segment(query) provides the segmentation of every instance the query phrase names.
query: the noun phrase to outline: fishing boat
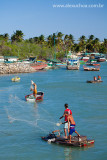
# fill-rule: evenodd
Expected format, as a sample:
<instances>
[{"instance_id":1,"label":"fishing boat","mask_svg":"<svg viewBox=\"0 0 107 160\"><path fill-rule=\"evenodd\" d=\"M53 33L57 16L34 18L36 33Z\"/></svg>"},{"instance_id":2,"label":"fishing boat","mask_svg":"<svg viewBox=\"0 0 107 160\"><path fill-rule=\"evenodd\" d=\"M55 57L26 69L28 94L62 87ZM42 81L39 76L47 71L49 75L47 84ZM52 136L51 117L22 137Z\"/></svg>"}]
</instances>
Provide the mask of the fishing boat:
<instances>
[{"instance_id":1,"label":"fishing boat","mask_svg":"<svg viewBox=\"0 0 107 160\"><path fill-rule=\"evenodd\" d=\"M14 77L10 80L12 80L12 82L19 82L20 81L20 77Z\"/></svg>"},{"instance_id":2,"label":"fishing boat","mask_svg":"<svg viewBox=\"0 0 107 160\"><path fill-rule=\"evenodd\" d=\"M101 56L96 60L99 62L105 62L106 60L105 56Z\"/></svg>"},{"instance_id":3,"label":"fishing boat","mask_svg":"<svg viewBox=\"0 0 107 160\"><path fill-rule=\"evenodd\" d=\"M87 62L89 59L89 57L84 56L79 60L85 61L83 62Z\"/></svg>"},{"instance_id":4,"label":"fishing boat","mask_svg":"<svg viewBox=\"0 0 107 160\"><path fill-rule=\"evenodd\" d=\"M104 81L101 80L95 80L97 81L91 80L85 81L88 83L100 83Z\"/></svg>"},{"instance_id":5,"label":"fishing boat","mask_svg":"<svg viewBox=\"0 0 107 160\"><path fill-rule=\"evenodd\" d=\"M67 67L66 65L67 70L79 70L80 66L80 63L77 59L76 61L68 60L67 63Z\"/></svg>"},{"instance_id":6,"label":"fishing boat","mask_svg":"<svg viewBox=\"0 0 107 160\"><path fill-rule=\"evenodd\" d=\"M50 143L53 143L67 146L80 147L89 147L93 145L94 144L94 140L90 140L86 138L88 137L84 136L79 136L81 137L76 136L72 136L71 140L71 144L69 141L69 140L64 137L65 136L58 135L53 132L49 134L45 137L40 137L43 138L41 139Z\"/></svg>"},{"instance_id":7,"label":"fishing boat","mask_svg":"<svg viewBox=\"0 0 107 160\"><path fill-rule=\"evenodd\" d=\"M84 71L99 71L100 70L100 66L95 66L95 65L91 67L85 66L84 64L83 69L84 67Z\"/></svg>"},{"instance_id":8,"label":"fishing boat","mask_svg":"<svg viewBox=\"0 0 107 160\"><path fill-rule=\"evenodd\" d=\"M35 98L33 94L26 95L25 97L26 101L31 102L42 101L43 99L44 93L40 91L38 91L36 96Z\"/></svg>"},{"instance_id":9,"label":"fishing boat","mask_svg":"<svg viewBox=\"0 0 107 160\"><path fill-rule=\"evenodd\" d=\"M101 65L92 60L90 58L86 63L87 66L99 66Z\"/></svg>"}]
</instances>

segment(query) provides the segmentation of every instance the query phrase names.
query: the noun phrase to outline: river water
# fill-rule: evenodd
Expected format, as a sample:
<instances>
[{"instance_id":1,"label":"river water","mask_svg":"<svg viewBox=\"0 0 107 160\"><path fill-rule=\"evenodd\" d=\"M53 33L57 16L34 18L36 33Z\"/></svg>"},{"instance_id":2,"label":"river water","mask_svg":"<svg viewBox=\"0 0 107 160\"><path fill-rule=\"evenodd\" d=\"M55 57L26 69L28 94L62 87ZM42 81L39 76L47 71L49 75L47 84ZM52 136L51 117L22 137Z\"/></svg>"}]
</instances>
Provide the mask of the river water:
<instances>
[{"instance_id":1,"label":"river water","mask_svg":"<svg viewBox=\"0 0 107 160\"><path fill-rule=\"evenodd\" d=\"M0 78L0 143L0 160L65 160L80 160L78 159L87 160L106 160L107 158L107 118L107 62L101 64L101 70L96 72L90 71L84 71L82 64L79 71L72 71L61 68L53 70L42 71L33 73L19 74L21 81L19 82L11 82L11 78L16 75L1 75ZM59 120L59 117L63 115L64 110L64 106L65 102L69 104L69 108L72 110L73 116L76 122L76 130L82 135L86 135L90 139L94 139L95 143L93 147L87 148L77 148L58 145L48 143L41 140L41 136L45 136L50 132L56 129L61 129L63 132L63 125L57 128L56 124ZM33 80L37 85L39 91L44 91L44 99L42 102L34 103L29 103L25 101L25 95L30 94L30 81ZM98 74L102 76L103 83L95 84L89 84L85 82L88 80L92 80L93 76L97 76Z\"/></svg>"}]
</instances>

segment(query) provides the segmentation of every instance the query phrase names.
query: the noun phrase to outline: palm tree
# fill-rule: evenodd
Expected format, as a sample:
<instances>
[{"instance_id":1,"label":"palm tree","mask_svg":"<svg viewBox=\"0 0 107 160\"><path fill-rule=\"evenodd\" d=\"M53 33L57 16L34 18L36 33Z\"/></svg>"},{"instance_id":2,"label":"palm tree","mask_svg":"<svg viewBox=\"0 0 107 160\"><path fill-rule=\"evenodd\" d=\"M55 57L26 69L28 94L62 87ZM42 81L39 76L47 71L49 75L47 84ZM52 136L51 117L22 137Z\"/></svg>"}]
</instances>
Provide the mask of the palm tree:
<instances>
[{"instance_id":1,"label":"palm tree","mask_svg":"<svg viewBox=\"0 0 107 160\"><path fill-rule=\"evenodd\" d=\"M104 42L101 43L100 48L100 53L103 53L107 54L107 39L104 39Z\"/></svg>"},{"instance_id":2,"label":"palm tree","mask_svg":"<svg viewBox=\"0 0 107 160\"><path fill-rule=\"evenodd\" d=\"M57 40L57 45L61 46L63 43L63 42L62 38L64 34L61 33L63 32L58 32L57 36L56 34Z\"/></svg>"},{"instance_id":3,"label":"palm tree","mask_svg":"<svg viewBox=\"0 0 107 160\"><path fill-rule=\"evenodd\" d=\"M67 55L68 43L69 36L66 34L64 37L64 50L66 51L66 55Z\"/></svg>"},{"instance_id":4,"label":"palm tree","mask_svg":"<svg viewBox=\"0 0 107 160\"><path fill-rule=\"evenodd\" d=\"M66 34L64 37L64 41L65 43L68 39L70 37Z\"/></svg>"},{"instance_id":5,"label":"palm tree","mask_svg":"<svg viewBox=\"0 0 107 160\"><path fill-rule=\"evenodd\" d=\"M62 39L63 34L61 33L63 32L58 32L57 37L58 39Z\"/></svg>"},{"instance_id":6,"label":"palm tree","mask_svg":"<svg viewBox=\"0 0 107 160\"><path fill-rule=\"evenodd\" d=\"M6 33L2 36L6 39L4 40L9 40L9 36L8 33Z\"/></svg>"},{"instance_id":7,"label":"palm tree","mask_svg":"<svg viewBox=\"0 0 107 160\"><path fill-rule=\"evenodd\" d=\"M16 32L14 32L14 33L11 37L12 42L16 41L17 42L21 42L23 39L24 34L23 33L21 30L16 30Z\"/></svg>"},{"instance_id":8,"label":"palm tree","mask_svg":"<svg viewBox=\"0 0 107 160\"><path fill-rule=\"evenodd\" d=\"M85 42L86 38L83 34L79 39L80 42Z\"/></svg>"},{"instance_id":9,"label":"palm tree","mask_svg":"<svg viewBox=\"0 0 107 160\"><path fill-rule=\"evenodd\" d=\"M98 38L95 38L92 43L93 45L94 52L97 52L99 49L100 43Z\"/></svg>"},{"instance_id":10,"label":"palm tree","mask_svg":"<svg viewBox=\"0 0 107 160\"><path fill-rule=\"evenodd\" d=\"M43 43L45 38L44 35L40 35L39 38L39 42L42 44Z\"/></svg>"},{"instance_id":11,"label":"palm tree","mask_svg":"<svg viewBox=\"0 0 107 160\"><path fill-rule=\"evenodd\" d=\"M73 35L70 34L69 36L69 40L73 43L74 43L74 39Z\"/></svg>"},{"instance_id":12,"label":"palm tree","mask_svg":"<svg viewBox=\"0 0 107 160\"><path fill-rule=\"evenodd\" d=\"M52 45L52 35L49 35L47 38L48 44L50 48Z\"/></svg>"},{"instance_id":13,"label":"palm tree","mask_svg":"<svg viewBox=\"0 0 107 160\"><path fill-rule=\"evenodd\" d=\"M107 51L107 39L104 39L104 45Z\"/></svg>"},{"instance_id":14,"label":"palm tree","mask_svg":"<svg viewBox=\"0 0 107 160\"><path fill-rule=\"evenodd\" d=\"M52 46L56 46L54 45L57 44L57 40L56 39L57 37L55 33L53 33L52 38Z\"/></svg>"},{"instance_id":15,"label":"palm tree","mask_svg":"<svg viewBox=\"0 0 107 160\"><path fill-rule=\"evenodd\" d=\"M33 40L34 38L34 42L38 44L39 42L39 37L34 37Z\"/></svg>"},{"instance_id":16,"label":"palm tree","mask_svg":"<svg viewBox=\"0 0 107 160\"><path fill-rule=\"evenodd\" d=\"M89 37L89 41L95 40L94 39L94 35L90 35Z\"/></svg>"},{"instance_id":17,"label":"palm tree","mask_svg":"<svg viewBox=\"0 0 107 160\"><path fill-rule=\"evenodd\" d=\"M73 50L74 40L74 39L73 35L69 34L71 35L65 35L64 39L64 43L67 50Z\"/></svg>"},{"instance_id":18,"label":"palm tree","mask_svg":"<svg viewBox=\"0 0 107 160\"><path fill-rule=\"evenodd\" d=\"M83 34L79 39L79 45L81 49L81 51L85 52L84 51L86 52L86 38Z\"/></svg>"}]
</instances>

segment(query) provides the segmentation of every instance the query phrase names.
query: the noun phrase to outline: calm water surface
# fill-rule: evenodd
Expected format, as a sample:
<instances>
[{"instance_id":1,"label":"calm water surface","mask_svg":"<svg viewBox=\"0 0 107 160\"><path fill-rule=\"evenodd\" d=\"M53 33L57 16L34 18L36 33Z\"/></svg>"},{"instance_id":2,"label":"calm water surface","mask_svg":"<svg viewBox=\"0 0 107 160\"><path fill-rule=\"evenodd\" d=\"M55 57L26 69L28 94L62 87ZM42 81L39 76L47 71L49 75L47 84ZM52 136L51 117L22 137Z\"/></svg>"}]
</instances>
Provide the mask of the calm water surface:
<instances>
[{"instance_id":1,"label":"calm water surface","mask_svg":"<svg viewBox=\"0 0 107 160\"><path fill-rule=\"evenodd\" d=\"M107 63L101 63L101 70L98 72L91 72L83 71L82 65L79 71L70 71L63 68L58 69L26 74L20 74L21 81L15 83L11 82L11 78L15 75L6 75L0 76L0 141L0 160L80 160L106 160L107 158L107 118ZM95 146L88 148L77 148L58 145L53 144L49 144L41 140L41 136L45 136L50 132L56 129L62 129L63 132L63 126L57 127L56 124L59 121L59 117L63 114L65 102L69 104L69 108L72 110L74 118L76 122L76 129L81 135L85 135L89 138L95 139ZM44 91L44 99L42 102L34 103L29 103L25 101L25 95L30 94L30 81L32 80L37 83L38 91ZM86 83L86 80L92 80L94 75L97 76L99 73L102 77L103 83L97 84L90 84Z\"/></svg>"}]
</instances>

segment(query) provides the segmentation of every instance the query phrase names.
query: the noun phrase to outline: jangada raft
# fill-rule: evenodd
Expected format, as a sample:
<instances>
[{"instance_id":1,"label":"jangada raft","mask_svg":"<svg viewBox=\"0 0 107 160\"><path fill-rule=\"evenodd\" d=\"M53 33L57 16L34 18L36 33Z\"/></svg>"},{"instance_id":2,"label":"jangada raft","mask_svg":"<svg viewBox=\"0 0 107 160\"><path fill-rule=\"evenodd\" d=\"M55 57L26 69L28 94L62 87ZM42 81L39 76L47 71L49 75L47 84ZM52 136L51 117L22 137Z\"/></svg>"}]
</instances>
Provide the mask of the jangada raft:
<instances>
[{"instance_id":1,"label":"jangada raft","mask_svg":"<svg viewBox=\"0 0 107 160\"><path fill-rule=\"evenodd\" d=\"M31 102L42 101L43 99L44 93L40 91L38 91L36 97L33 96L33 94L26 95L25 97L26 101Z\"/></svg>"},{"instance_id":2,"label":"jangada raft","mask_svg":"<svg viewBox=\"0 0 107 160\"><path fill-rule=\"evenodd\" d=\"M48 142L51 143L59 144L68 146L81 147L86 147L87 146L88 147L93 145L94 144L94 140L90 140L86 138L88 137L84 136L79 136L81 137L76 136L72 136L71 140L71 144L68 139L64 138L63 136L57 135L53 132L49 134L49 135L45 137L41 137L42 139L43 140Z\"/></svg>"}]
</instances>

